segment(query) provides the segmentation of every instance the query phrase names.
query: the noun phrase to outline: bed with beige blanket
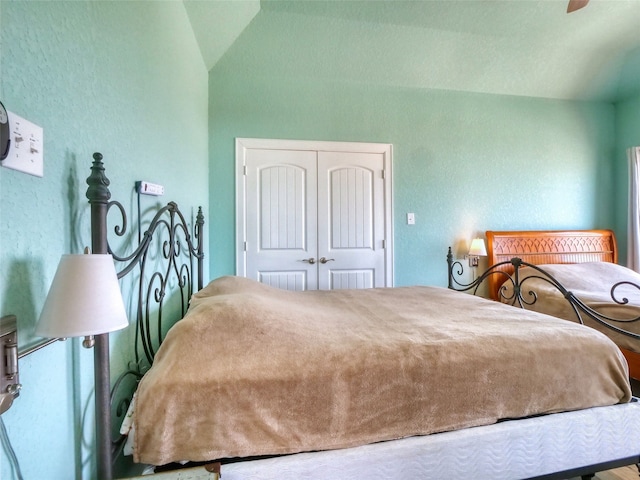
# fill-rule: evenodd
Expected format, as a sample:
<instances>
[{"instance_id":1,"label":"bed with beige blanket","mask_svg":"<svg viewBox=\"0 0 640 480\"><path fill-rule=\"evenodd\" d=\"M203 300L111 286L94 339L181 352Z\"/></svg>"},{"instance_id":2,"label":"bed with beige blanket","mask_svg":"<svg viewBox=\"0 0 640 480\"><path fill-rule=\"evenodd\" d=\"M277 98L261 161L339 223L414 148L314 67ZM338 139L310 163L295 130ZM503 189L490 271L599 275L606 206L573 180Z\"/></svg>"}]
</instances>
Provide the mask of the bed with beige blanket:
<instances>
[{"instance_id":1,"label":"bed with beige blanket","mask_svg":"<svg viewBox=\"0 0 640 480\"><path fill-rule=\"evenodd\" d=\"M589 262L574 264L559 264L539 265L540 271L529 267L520 269L520 280L525 298L533 292L537 295L536 301L530 303L527 308L550 315L568 320L577 321L578 317L571 304L555 286L546 279L551 277L570 290L584 305L610 319L618 319L608 321L612 326L640 334L640 323L635 321L640 315L640 291L637 286L640 285L640 274L617 264L606 262ZM640 341L601 324L587 316L578 312L584 324L599 330L610 337L619 346L633 352L640 353ZM509 282L505 282L503 291L506 299L513 295L513 288ZM611 287L620 284L613 292L617 302L612 299Z\"/></svg>"},{"instance_id":2,"label":"bed with beige blanket","mask_svg":"<svg viewBox=\"0 0 640 480\"><path fill-rule=\"evenodd\" d=\"M542 271L528 267L519 269L519 281L522 285L523 300L526 308L545 313L572 321L580 321L607 334L621 349L629 363L631 376L640 380L640 339L615 331L618 329L628 331L636 335L640 333L640 322L633 320L640 317L640 274L618 264L617 245L614 233L610 230L580 230L576 231L487 231L488 261L489 266L501 264L497 269L506 275L490 275L488 279L491 298L513 304L512 280L508 276L513 274L513 265L507 262L515 257L534 265ZM548 280L550 276L588 309L601 316L606 325L595 320L583 311L576 311L570 302L566 300L561 290Z\"/></svg>"},{"instance_id":3,"label":"bed with beige blanket","mask_svg":"<svg viewBox=\"0 0 640 480\"><path fill-rule=\"evenodd\" d=\"M117 456L124 439L133 443L136 461L157 465L175 461L213 461L226 457L222 468L223 480L381 479L392 480L567 478L640 462L640 403L630 398L626 362L612 342L594 330L534 312L522 312L502 304L443 289L426 287L330 292L285 292L241 278L223 277L204 287L204 216L201 208L190 225L173 201L156 210L136 248L119 253L109 239L109 231L120 237L127 234L125 208L110 197L101 154L95 152L87 195L90 201L93 252L112 252L121 278L131 278L137 292L133 356L109 393L111 361L122 354L109 356L109 335L96 337L96 478L111 479L114 468L128 478L141 472ZM111 439L112 418L122 418L134 386L139 386L122 426L123 437ZM216 478L201 469L171 473L155 478ZM108 208L117 206L123 223L110 228Z\"/></svg>"},{"instance_id":4,"label":"bed with beige blanket","mask_svg":"<svg viewBox=\"0 0 640 480\"><path fill-rule=\"evenodd\" d=\"M535 422L558 412L599 411L620 408L630 400L627 362L609 338L590 328L534 312L521 311L500 303L436 287L408 287L381 289L295 292L280 290L240 277L221 277L194 295L187 315L170 330L150 369L139 385L134 416L135 433L134 456L136 461L160 465L176 461L207 461L222 458L268 456L309 452L347 452L366 444L394 444L400 439L437 437L438 432L455 432L472 427L501 425L504 420L522 418ZM623 424L640 425L639 409L635 407ZM529 476L551 473L538 464ZM607 460L620 460L620 449Z\"/></svg>"}]
</instances>

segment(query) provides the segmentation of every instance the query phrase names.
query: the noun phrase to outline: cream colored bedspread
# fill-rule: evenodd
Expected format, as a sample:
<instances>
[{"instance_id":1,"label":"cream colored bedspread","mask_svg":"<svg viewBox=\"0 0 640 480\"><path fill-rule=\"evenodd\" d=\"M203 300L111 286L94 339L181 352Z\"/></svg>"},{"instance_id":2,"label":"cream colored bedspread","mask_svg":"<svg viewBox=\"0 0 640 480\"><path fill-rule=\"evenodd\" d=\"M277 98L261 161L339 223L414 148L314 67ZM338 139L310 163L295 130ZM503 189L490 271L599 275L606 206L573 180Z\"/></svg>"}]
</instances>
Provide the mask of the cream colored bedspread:
<instances>
[{"instance_id":1,"label":"cream colored bedspread","mask_svg":"<svg viewBox=\"0 0 640 480\"><path fill-rule=\"evenodd\" d=\"M619 265L607 262L589 262L574 264L557 264L539 265L539 267L553 277L586 305L602 314L613 318L629 320L640 316L640 289L627 285L618 286L615 295L617 299L627 298L629 303L625 305L616 304L611 298L611 287L618 282L626 281L640 286L640 275L634 271ZM574 310L558 289L546 281L535 278L528 278L533 275L540 276L539 272L529 267L520 269L520 277L522 281L522 293L525 300L530 301L531 299L527 292L532 291L536 293L537 299L534 303L526 308L568 320L579 321ZM632 351L640 353L640 341L631 337L616 332L600 324L583 313L580 313L584 323L604 333L620 346ZM631 332L640 333L640 322L612 322L611 324ZM506 294L509 298L513 294L508 281L504 285Z\"/></svg>"},{"instance_id":2,"label":"cream colored bedspread","mask_svg":"<svg viewBox=\"0 0 640 480\"><path fill-rule=\"evenodd\" d=\"M208 460L225 457L277 454L338 448L493 423L498 420L624 402L630 399L626 362L614 344L605 336L590 328L446 289L434 287L298 292L287 292L239 277L222 277L195 295L187 315L171 329L137 392L134 457L139 462L162 464L179 460Z\"/></svg>"}]
</instances>

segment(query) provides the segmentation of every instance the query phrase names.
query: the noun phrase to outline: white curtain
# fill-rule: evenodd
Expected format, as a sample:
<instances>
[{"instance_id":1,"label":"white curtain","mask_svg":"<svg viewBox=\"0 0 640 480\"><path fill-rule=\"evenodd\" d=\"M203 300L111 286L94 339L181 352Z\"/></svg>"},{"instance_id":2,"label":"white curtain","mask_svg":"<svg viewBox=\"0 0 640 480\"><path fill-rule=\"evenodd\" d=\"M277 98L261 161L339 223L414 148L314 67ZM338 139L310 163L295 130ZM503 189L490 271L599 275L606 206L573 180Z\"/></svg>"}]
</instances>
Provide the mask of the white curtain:
<instances>
[{"instance_id":1,"label":"white curtain","mask_svg":"<svg viewBox=\"0 0 640 480\"><path fill-rule=\"evenodd\" d=\"M627 266L631 269L640 272L640 147L632 147L627 150L627 154L629 163L629 198L628 219Z\"/></svg>"}]
</instances>

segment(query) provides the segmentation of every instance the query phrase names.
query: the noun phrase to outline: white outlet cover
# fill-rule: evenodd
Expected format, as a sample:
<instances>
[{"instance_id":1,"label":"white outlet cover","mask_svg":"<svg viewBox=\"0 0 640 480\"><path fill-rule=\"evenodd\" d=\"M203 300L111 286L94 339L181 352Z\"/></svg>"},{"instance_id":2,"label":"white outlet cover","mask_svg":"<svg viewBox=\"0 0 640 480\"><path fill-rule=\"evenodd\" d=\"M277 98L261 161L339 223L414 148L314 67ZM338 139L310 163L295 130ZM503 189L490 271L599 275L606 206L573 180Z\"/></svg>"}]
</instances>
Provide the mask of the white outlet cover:
<instances>
[{"instance_id":1,"label":"white outlet cover","mask_svg":"<svg viewBox=\"0 0 640 480\"><path fill-rule=\"evenodd\" d=\"M414 225L415 223L415 217L414 213L407 213L407 224L410 225Z\"/></svg>"},{"instance_id":2,"label":"white outlet cover","mask_svg":"<svg viewBox=\"0 0 640 480\"><path fill-rule=\"evenodd\" d=\"M43 177L43 130L42 128L11 112L8 112L10 131L10 138L11 142L7 158L0 163L4 167L24 172L34 176Z\"/></svg>"}]
</instances>

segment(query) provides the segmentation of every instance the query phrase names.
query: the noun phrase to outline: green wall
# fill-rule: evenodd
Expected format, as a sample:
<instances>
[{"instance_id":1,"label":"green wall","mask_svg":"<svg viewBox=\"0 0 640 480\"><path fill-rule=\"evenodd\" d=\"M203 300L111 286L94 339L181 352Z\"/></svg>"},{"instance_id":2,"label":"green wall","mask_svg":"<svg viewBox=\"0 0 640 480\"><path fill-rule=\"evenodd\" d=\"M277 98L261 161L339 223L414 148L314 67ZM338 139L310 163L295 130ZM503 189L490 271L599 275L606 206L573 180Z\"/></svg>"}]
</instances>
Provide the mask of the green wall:
<instances>
[{"instance_id":1,"label":"green wall","mask_svg":"<svg viewBox=\"0 0 640 480\"><path fill-rule=\"evenodd\" d=\"M286 78L252 69L251 50L234 46L210 73L210 199L217 206L211 215L212 277L234 272L234 137L244 137L375 142L393 143L395 274L395 285L422 284L446 285L446 249L451 244L459 257L473 237L490 229L551 229L613 227L611 162L615 147L614 124L616 111L610 103L590 103L341 83L316 78ZM416 226L407 226L405 221L407 211L416 213ZM252 44L245 37L239 44Z\"/></svg>"},{"instance_id":2,"label":"green wall","mask_svg":"<svg viewBox=\"0 0 640 480\"><path fill-rule=\"evenodd\" d=\"M461 257L471 239L489 229L549 229L615 227L614 207L615 105L604 102L582 102L471 93L442 89L423 89L422 75L441 80L442 71L431 71L426 61L434 51L446 56L446 39L440 43L438 35L414 36L420 40L407 46L403 29L388 29L376 22L344 20L329 16L297 14L308 9L295 3L268 3L210 72L210 103L211 201L218 203L210 225L214 254L221 259L210 264L214 276L234 272L234 137L257 137L316 140L337 140L393 143L394 160L395 285L419 283L446 284L445 250L450 244ZM499 62L474 71L476 85L495 77ZM504 70L499 78L506 84L519 81L527 70ZM451 85L473 70L464 61L452 75ZM408 211L416 214L416 225L410 227L404 222Z\"/></svg>"},{"instance_id":3,"label":"green wall","mask_svg":"<svg viewBox=\"0 0 640 480\"><path fill-rule=\"evenodd\" d=\"M149 2L71 1L67 2L1 1L1 28L0 97L7 109L44 128L44 179L1 168L0 175L0 314L14 314L18 317L21 348L33 342L33 329L62 253L79 253L89 242L89 209L84 195L93 151L102 152L113 198L121 201L128 210L135 208L134 181L148 180L165 186L165 198L143 198L143 209L159 201L175 200L187 214L201 204L208 213L208 161L207 74L182 2ZM22 392L10 410L2 415L25 479L93 478L93 352L82 348L77 338L48 347L20 360ZM132 333L128 330L111 336L113 373L117 375L131 355ZM4 448L0 465L1 479L17 478Z\"/></svg>"},{"instance_id":4,"label":"green wall","mask_svg":"<svg viewBox=\"0 0 640 480\"><path fill-rule=\"evenodd\" d=\"M615 206L617 238L620 252L620 263L625 264L627 256L627 239L628 191L628 164L626 150L630 147L640 145L640 95L635 95L622 100L616 104L616 155L614 161L615 179L616 185L614 197Z\"/></svg>"},{"instance_id":5,"label":"green wall","mask_svg":"<svg viewBox=\"0 0 640 480\"><path fill-rule=\"evenodd\" d=\"M388 71L401 41L388 37L389 47L358 51L357 34L377 38L378 26L364 22L346 24L326 18L261 11L209 73L210 119L210 202L217 204L210 225L212 252L210 267L213 276L235 272L234 247L234 137L251 137L393 143L395 284L446 284L446 248L452 244L458 257L463 255L471 239L489 229L549 229L615 227L612 164L616 148L614 104L602 102L579 102L416 88L410 77L399 86L397 76ZM415 212L416 226L407 226L405 220L407 212ZM517 79L519 72L504 71L504 79ZM361 57L371 59L364 71L360 71ZM408 64L397 69L411 69L410 57L402 56ZM417 54L415 60L419 66L423 59Z\"/></svg>"}]
</instances>

